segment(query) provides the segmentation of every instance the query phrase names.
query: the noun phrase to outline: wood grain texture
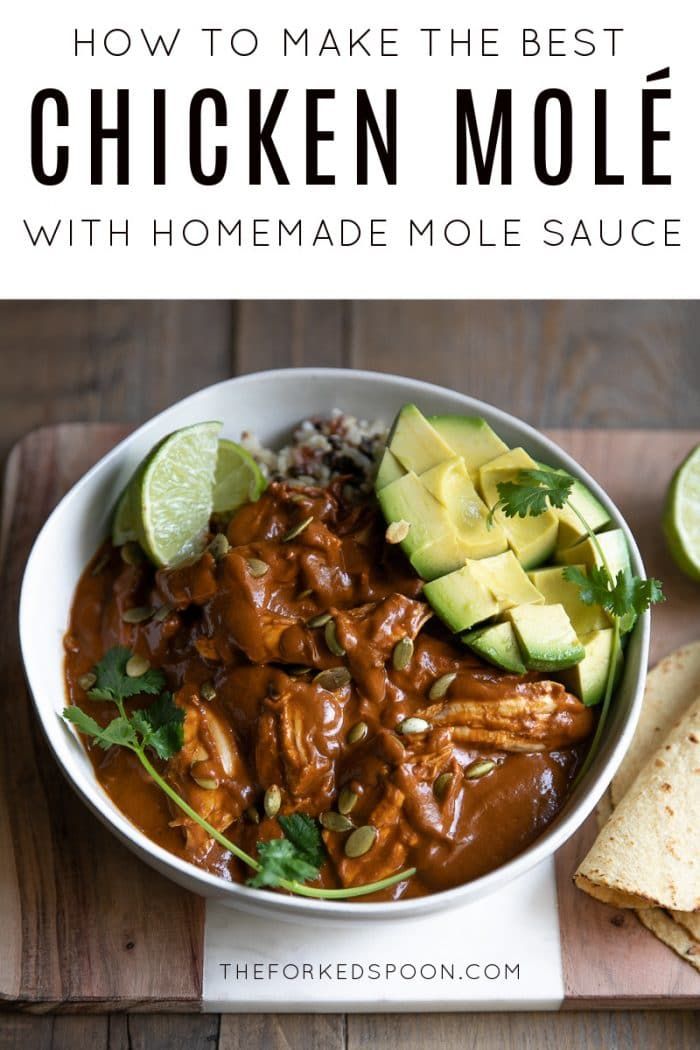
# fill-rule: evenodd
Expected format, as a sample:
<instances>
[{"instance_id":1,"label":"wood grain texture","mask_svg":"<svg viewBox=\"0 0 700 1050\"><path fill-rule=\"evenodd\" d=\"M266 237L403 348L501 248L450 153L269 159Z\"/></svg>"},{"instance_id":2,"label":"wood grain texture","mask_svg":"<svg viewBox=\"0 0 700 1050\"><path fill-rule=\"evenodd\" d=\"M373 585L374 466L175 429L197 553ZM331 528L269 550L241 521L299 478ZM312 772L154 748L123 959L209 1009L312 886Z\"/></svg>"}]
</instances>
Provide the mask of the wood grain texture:
<instances>
[{"instance_id":1,"label":"wood grain texture","mask_svg":"<svg viewBox=\"0 0 700 1050\"><path fill-rule=\"evenodd\" d=\"M120 998L123 1006L135 1006L161 999L173 1008L196 1005L201 995L203 903L139 863L88 811L65 783L41 736L26 689L14 630L0 632L0 680L13 708L12 732L1 734L0 799L4 810L0 826L10 834L2 842L4 882L0 896L4 934L1 996L45 1007L80 1003L93 1009ZM71 424L34 431L18 445L10 456L4 494L4 517L0 547L6 554L0 570L1 622L15 624L22 570L38 527L69 485L124 434L124 427L82 428ZM148 934L155 927L163 934L156 939Z\"/></svg>"},{"instance_id":2,"label":"wood grain texture","mask_svg":"<svg viewBox=\"0 0 700 1050\"><path fill-rule=\"evenodd\" d=\"M633 913L600 904L570 885L573 873L598 833L594 815L557 854L557 878L566 994L573 1009L580 1009L584 1003L601 1007L612 994L620 1005L662 1005L665 997L700 1006L700 976L656 938L650 938ZM613 496L636 537L648 574L662 578L667 601L652 612L651 664L673 649L697 638L700 627L700 589L679 572L666 550L660 524L665 489L673 469L700 440L700 432L688 430L657 432L635 430L617 433L606 431L560 431L551 433Z\"/></svg>"},{"instance_id":3,"label":"wood grain texture","mask_svg":"<svg viewBox=\"0 0 700 1050\"><path fill-rule=\"evenodd\" d=\"M700 302L479 302L366 302L353 303L350 345L352 366L395 372L444 385L495 404L539 426L598 426L691 427L700 425L700 355L697 344Z\"/></svg>"},{"instance_id":4,"label":"wood grain texture","mask_svg":"<svg viewBox=\"0 0 700 1050\"><path fill-rule=\"evenodd\" d=\"M232 305L221 302L19 302L0 302L0 461L14 442L30 429L45 423L100 420L142 421L192 391L229 375L232 367Z\"/></svg>"},{"instance_id":5,"label":"wood grain texture","mask_svg":"<svg viewBox=\"0 0 700 1050\"><path fill-rule=\"evenodd\" d=\"M223 1015L221 1021L218 1050L344 1050L346 1044L344 1018L339 1015L268 1015Z\"/></svg>"},{"instance_id":6,"label":"wood grain texture","mask_svg":"<svg viewBox=\"0 0 700 1050\"><path fill-rule=\"evenodd\" d=\"M429 1047L444 1050L664 1050L697 1050L700 1040L700 1016L689 1011L681 1014L642 1012L633 1013L543 1014L530 1013L465 1015L357 1015L348 1017L348 1050L388 1050L393 1047L402 1050L425 1050Z\"/></svg>"},{"instance_id":7,"label":"wood grain texture","mask_svg":"<svg viewBox=\"0 0 700 1050\"><path fill-rule=\"evenodd\" d=\"M237 304L235 316L234 357L234 369L237 374L282 367L317 366L341 367L349 364L349 336L355 304L330 301L315 302L281 301L263 303L245 301Z\"/></svg>"}]
</instances>

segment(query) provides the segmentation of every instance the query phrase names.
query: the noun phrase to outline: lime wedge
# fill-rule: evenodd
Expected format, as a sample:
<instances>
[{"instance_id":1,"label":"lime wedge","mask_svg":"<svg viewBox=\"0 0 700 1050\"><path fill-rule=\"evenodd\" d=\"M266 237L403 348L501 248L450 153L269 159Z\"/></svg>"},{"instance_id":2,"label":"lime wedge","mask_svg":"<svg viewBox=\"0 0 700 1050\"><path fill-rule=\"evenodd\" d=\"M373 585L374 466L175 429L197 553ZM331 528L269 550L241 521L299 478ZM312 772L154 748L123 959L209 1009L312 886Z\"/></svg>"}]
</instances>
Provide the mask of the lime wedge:
<instances>
[{"instance_id":1,"label":"lime wedge","mask_svg":"<svg viewBox=\"0 0 700 1050\"><path fill-rule=\"evenodd\" d=\"M218 422L204 422L187 427L170 434L153 450L130 484L133 518L139 543L152 561L159 566L172 566L200 553L204 548L212 510L212 496L218 445L217 437L222 424ZM129 522L129 511L125 508L124 515Z\"/></svg>"},{"instance_id":2,"label":"lime wedge","mask_svg":"<svg viewBox=\"0 0 700 1050\"><path fill-rule=\"evenodd\" d=\"M667 495L663 521L664 530L670 552L681 570L692 579L700 581L700 444L691 452L678 469L671 482Z\"/></svg>"},{"instance_id":3,"label":"lime wedge","mask_svg":"<svg viewBox=\"0 0 700 1050\"><path fill-rule=\"evenodd\" d=\"M130 483L124 489L117 503L112 524L112 543L116 546L120 546L137 539L137 534L131 498L133 490Z\"/></svg>"},{"instance_id":4,"label":"lime wedge","mask_svg":"<svg viewBox=\"0 0 700 1050\"><path fill-rule=\"evenodd\" d=\"M245 503L257 500L265 488L266 482L261 470L247 451L237 444L227 439L221 439L218 443L218 449L213 496L213 512L221 514L229 514Z\"/></svg>"}]
</instances>

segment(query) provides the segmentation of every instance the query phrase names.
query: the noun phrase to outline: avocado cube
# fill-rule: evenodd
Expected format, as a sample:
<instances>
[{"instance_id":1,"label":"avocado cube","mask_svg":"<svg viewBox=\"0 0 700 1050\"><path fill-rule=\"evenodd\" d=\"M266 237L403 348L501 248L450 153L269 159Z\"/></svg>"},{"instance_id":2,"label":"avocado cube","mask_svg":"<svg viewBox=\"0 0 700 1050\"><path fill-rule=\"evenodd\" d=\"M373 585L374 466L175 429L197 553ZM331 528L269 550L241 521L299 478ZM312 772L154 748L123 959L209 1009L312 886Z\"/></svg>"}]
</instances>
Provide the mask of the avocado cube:
<instances>
[{"instance_id":1,"label":"avocado cube","mask_svg":"<svg viewBox=\"0 0 700 1050\"><path fill-rule=\"evenodd\" d=\"M473 577L486 587L497 601L500 614L515 606L524 606L530 604L544 604L544 598L530 580L511 550L499 555L479 560L471 560L467 562Z\"/></svg>"},{"instance_id":2,"label":"avocado cube","mask_svg":"<svg viewBox=\"0 0 700 1050\"><path fill-rule=\"evenodd\" d=\"M584 648L577 636L563 606L559 605L533 605L521 606L510 609L507 614L513 625L528 670L554 671L569 667L582 661L585 655Z\"/></svg>"},{"instance_id":3,"label":"avocado cube","mask_svg":"<svg viewBox=\"0 0 700 1050\"><path fill-rule=\"evenodd\" d=\"M375 481L375 492L385 487L393 481L397 480L403 476L406 472L391 451L387 448L384 452L381 458Z\"/></svg>"},{"instance_id":4,"label":"avocado cube","mask_svg":"<svg viewBox=\"0 0 700 1050\"><path fill-rule=\"evenodd\" d=\"M587 605L581 599L578 586L565 578L563 567L554 566L537 570L529 574L530 580L543 596L546 604L562 604L576 632L579 637L610 627L611 621L607 613L598 605ZM584 572L584 565L576 566Z\"/></svg>"},{"instance_id":5,"label":"avocado cube","mask_svg":"<svg viewBox=\"0 0 700 1050\"><path fill-rule=\"evenodd\" d=\"M437 614L450 629L456 634L499 614L499 604L485 585L475 578L471 570L471 566L479 563L471 562L459 569L427 583L423 593Z\"/></svg>"},{"instance_id":6,"label":"avocado cube","mask_svg":"<svg viewBox=\"0 0 700 1050\"><path fill-rule=\"evenodd\" d=\"M450 446L444 441L415 405L407 404L400 411L394 423L389 440L389 449L405 470L421 474L444 460L453 458L454 453Z\"/></svg>"},{"instance_id":7,"label":"avocado cube","mask_svg":"<svg viewBox=\"0 0 700 1050\"><path fill-rule=\"evenodd\" d=\"M553 553L556 545L559 525L559 520L552 508L537 516L508 518L501 509L495 512L494 519L505 531L511 549L525 569L532 569L546 561ZM482 466L479 473L479 487L484 500L489 508L496 506L499 500L498 484L515 478L522 469L537 469L537 463L521 448L516 448Z\"/></svg>"},{"instance_id":8,"label":"avocado cube","mask_svg":"<svg viewBox=\"0 0 700 1050\"><path fill-rule=\"evenodd\" d=\"M508 451L508 447L482 417L451 415L437 415L428 417L429 421L441 437L453 450L456 455L462 457L469 473L473 480L477 480L479 468L484 464Z\"/></svg>"},{"instance_id":9,"label":"avocado cube","mask_svg":"<svg viewBox=\"0 0 700 1050\"><path fill-rule=\"evenodd\" d=\"M403 550L409 556L422 547L442 536L452 537L456 534L447 511L421 483L417 475L411 471L377 491L377 499L388 523L404 520L410 524L408 535L402 543Z\"/></svg>"},{"instance_id":10,"label":"avocado cube","mask_svg":"<svg viewBox=\"0 0 700 1050\"><path fill-rule=\"evenodd\" d=\"M577 543L587 535L587 531L574 511L574 509L585 518L592 531L596 532L609 526L611 522L610 515L599 501L580 480L574 478L568 501L569 506L554 509L559 521L559 532L557 542L557 553ZM546 464L538 463L539 468L562 474L568 474L568 472L559 468L554 468Z\"/></svg>"},{"instance_id":11,"label":"avocado cube","mask_svg":"<svg viewBox=\"0 0 700 1050\"><path fill-rule=\"evenodd\" d=\"M507 621L475 630L461 636L461 640L466 644L479 656L488 662L504 670L517 674L524 674L526 669L515 633L511 623Z\"/></svg>"},{"instance_id":12,"label":"avocado cube","mask_svg":"<svg viewBox=\"0 0 700 1050\"><path fill-rule=\"evenodd\" d=\"M593 706L602 701L604 697L612 654L613 636L613 628L608 628L593 632L581 638L585 653L584 659L576 665L560 674L559 678L568 690L579 698L587 706ZM622 650L618 647L615 683L618 679L624 662Z\"/></svg>"},{"instance_id":13,"label":"avocado cube","mask_svg":"<svg viewBox=\"0 0 700 1050\"><path fill-rule=\"evenodd\" d=\"M488 510L474 487L462 458L455 457L440 464L419 476L421 483L448 511L455 530L466 541L465 558L484 558L506 551L508 547L507 539L502 528L495 524L490 527L488 521Z\"/></svg>"},{"instance_id":14,"label":"avocado cube","mask_svg":"<svg viewBox=\"0 0 700 1050\"><path fill-rule=\"evenodd\" d=\"M410 562L416 572L423 580L430 581L434 580L464 566L467 556L463 539L456 535L444 535L420 548L410 555Z\"/></svg>"},{"instance_id":15,"label":"avocado cube","mask_svg":"<svg viewBox=\"0 0 700 1050\"><path fill-rule=\"evenodd\" d=\"M603 552L608 569L614 581L620 572L631 573L631 563L626 538L620 528L597 534L596 539ZM592 539L588 538L563 551L557 551L556 561L561 564L584 565L588 568L604 564ZM621 618L620 627L622 633L629 633L636 622L636 615L632 611Z\"/></svg>"}]
</instances>

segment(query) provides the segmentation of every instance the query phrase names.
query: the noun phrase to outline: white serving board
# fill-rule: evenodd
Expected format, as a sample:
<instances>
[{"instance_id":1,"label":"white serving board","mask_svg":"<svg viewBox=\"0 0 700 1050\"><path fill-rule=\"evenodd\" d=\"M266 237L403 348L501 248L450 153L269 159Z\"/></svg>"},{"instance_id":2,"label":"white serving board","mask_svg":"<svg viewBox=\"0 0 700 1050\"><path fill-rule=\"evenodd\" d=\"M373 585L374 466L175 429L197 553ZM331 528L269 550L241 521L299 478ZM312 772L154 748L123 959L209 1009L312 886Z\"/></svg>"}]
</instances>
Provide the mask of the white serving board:
<instances>
[{"instance_id":1,"label":"white serving board","mask_svg":"<svg viewBox=\"0 0 700 1050\"><path fill-rule=\"evenodd\" d=\"M209 900L206 907L202 1008L214 1012L394 1012L405 1011L552 1010L561 1008L564 992L554 862L550 859L490 896L453 910L422 918L352 926L316 926L262 919Z\"/></svg>"}]
</instances>

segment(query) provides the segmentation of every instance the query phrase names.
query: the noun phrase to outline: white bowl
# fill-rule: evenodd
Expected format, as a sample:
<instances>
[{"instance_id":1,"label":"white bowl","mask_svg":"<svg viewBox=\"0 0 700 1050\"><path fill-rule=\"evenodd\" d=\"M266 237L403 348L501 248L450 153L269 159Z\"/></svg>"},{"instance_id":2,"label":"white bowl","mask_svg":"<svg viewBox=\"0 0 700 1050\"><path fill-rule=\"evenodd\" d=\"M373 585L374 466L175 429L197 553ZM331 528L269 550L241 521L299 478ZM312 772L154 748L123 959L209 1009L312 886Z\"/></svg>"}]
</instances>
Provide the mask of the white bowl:
<instances>
[{"instance_id":1,"label":"white bowl","mask_svg":"<svg viewBox=\"0 0 700 1050\"><path fill-rule=\"evenodd\" d=\"M63 636L67 626L73 593L83 568L107 533L114 500L145 453L164 435L187 424L208 419L224 420L224 435L237 440L242 429L253 430L264 444L275 446L287 437L292 426L302 418L330 412L335 406L363 418L390 421L402 404L412 400L426 413L448 412L483 415L509 445L522 445L536 458L567 469L585 482L628 536L634 572L645 574L639 552L623 517L606 494L565 452L533 428L498 409L448 389L400 377L369 372L310 368L263 372L232 379L200 391L159 414L112 450L73 487L47 520L35 543L24 574L19 615L22 656L39 719L58 763L77 792L101 820L143 860L188 889L246 910L293 919L369 920L406 918L474 900L510 881L551 854L581 825L611 780L631 740L641 707L649 644L649 613L641 616L627 647L624 675L617 691L601 749L589 771L554 822L526 851L499 868L467 884L426 897L389 903L330 902L284 896L231 883L198 869L153 843L118 810L99 784L78 737L60 717L65 698Z\"/></svg>"}]
</instances>

